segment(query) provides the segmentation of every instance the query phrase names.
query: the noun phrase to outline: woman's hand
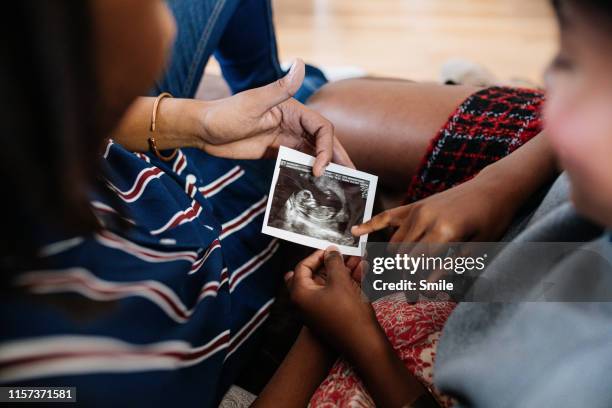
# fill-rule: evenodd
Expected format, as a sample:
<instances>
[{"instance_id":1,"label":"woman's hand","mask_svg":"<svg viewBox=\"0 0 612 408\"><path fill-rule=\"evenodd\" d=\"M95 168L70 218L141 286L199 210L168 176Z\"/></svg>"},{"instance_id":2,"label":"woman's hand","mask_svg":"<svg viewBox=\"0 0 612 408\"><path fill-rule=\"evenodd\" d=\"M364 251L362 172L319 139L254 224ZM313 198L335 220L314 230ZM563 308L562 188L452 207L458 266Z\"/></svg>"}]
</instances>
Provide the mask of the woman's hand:
<instances>
[{"instance_id":1,"label":"woman's hand","mask_svg":"<svg viewBox=\"0 0 612 408\"><path fill-rule=\"evenodd\" d=\"M335 137L333 125L325 118L292 98L302 84L305 70L302 60L297 60L286 76L266 86L246 91L224 99L209 102L206 110L202 112L203 130L202 134L203 144L202 148L209 153L218 156L245 159L273 157L280 146L286 146L317 156L313 170L315 175L321 175L330 160L342 165L354 167L348 155L340 143Z\"/></svg>"},{"instance_id":2,"label":"woman's hand","mask_svg":"<svg viewBox=\"0 0 612 408\"><path fill-rule=\"evenodd\" d=\"M295 269L287 274L285 278L292 300L301 311L308 326L340 350L355 350L359 347L360 339L368 338L368 333L374 332L377 336L380 330L371 305L362 298L360 289L353 277L360 274L361 265L351 260L354 269L350 270L345 264L341 255L336 248L330 247L325 251L319 250L298 264Z\"/></svg>"},{"instance_id":3,"label":"woman's hand","mask_svg":"<svg viewBox=\"0 0 612 408\"><path fill-rule=\"evenodd\" d=\"M143 97L136 99L113 134L115 141L132 151L145 152L149 150L149 138L154 135L158 149L166 150L184 147L196 147L216 156L240 159L256 159L274 157L281 144L316 156L313 172L317 176L322 174L326 165L331 161L345 166L354 167L344 148L335 137L332 124L319 114L292 98L304 79L304 62L297 60L287 75L272 84L240 93L220 100L210 101L176 98L165 98L159 103L155 133L151 133L151 115L156 97Z\"/></svg>"},{"instance_id":4,"label":"woman's hand","mask_svg":"<svg viewBox=\"0 0 612 408\"><path fill-rule=\"evenodd\" d=\"M397 228L389 241L394 243L407 242L421 242L436 243L482 241L496 241L503 235L522 202L514 196L503 179L488 173L483 173L462 184L431 196L415 203L391 209L380 213L364 224L353 227L352 234L359 236L390 227Z\"/></svg>"}]
</instances>

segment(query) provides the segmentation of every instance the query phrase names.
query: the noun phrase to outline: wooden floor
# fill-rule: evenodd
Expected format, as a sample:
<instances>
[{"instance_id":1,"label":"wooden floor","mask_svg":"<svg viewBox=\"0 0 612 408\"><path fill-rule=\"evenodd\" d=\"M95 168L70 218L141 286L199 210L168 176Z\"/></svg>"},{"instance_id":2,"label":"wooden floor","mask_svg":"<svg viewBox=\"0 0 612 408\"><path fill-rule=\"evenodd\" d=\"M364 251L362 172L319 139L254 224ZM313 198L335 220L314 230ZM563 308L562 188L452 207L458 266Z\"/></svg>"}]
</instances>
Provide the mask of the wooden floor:
<instances>
[{"instance_id":1,"label":"wooden floor","mask_svg":"<svg viewBox=\"0 0 612 408\"><path fill-rule=\"evenodd\" d=\"M485 65L502 78L521 77L540 83L542 69L555 51L556 29L549 0L273 0L279 50L282 60L289 60L297 56L315 64L327 66L358 65L373 74L426 80L438 78L441 65L450 58L459 57L476 61Z\"/></svg>"},{"instance_id":2,"label":"wooden floor","mask_svg":"<svg viewBox=\"0 0 612 408\"><path fill-rule=\"evenodd\" d=\"M426 80L437 80L442 62L454 57L466 58L484 64L503 79L521 77L540 83L542 69L555 51L556 29L548 0L273 0L279 52L284 62L298 56L317 65L329 66L358 65L371 74ZM211 71L218 72L218 68L212 64Z\"/></svg>"}]
</instances>

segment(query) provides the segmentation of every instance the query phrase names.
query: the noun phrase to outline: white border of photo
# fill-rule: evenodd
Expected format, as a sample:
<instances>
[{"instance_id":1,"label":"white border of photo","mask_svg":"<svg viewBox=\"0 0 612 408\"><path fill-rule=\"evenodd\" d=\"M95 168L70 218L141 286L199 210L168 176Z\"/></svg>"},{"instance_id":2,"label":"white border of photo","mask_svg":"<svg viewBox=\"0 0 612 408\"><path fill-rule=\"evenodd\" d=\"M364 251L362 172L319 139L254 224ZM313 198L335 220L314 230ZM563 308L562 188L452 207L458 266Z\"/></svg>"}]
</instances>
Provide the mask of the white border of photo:
<instances>
[{"instance_id":1,"label":"white border of photo","mask_svg":"<svg viewBox=\"0 0 612 408\"><path fill-rule=\"evenodd\" d=\"M362 250L367 242L367 235L361 236L357 247L342 245L277 228L268 226L269 216L273 197L279 174L281 160L285 160L312 167L315 160L313 156L282 146L281 145L276 162L270 190L262 229L262 233L309 247L320 249L324 249L332 245L336 246L342 254L357 256L362 256ZM332 163L330 163L325 170L328 171L368 181L369 185L363 219L362 222L366 222L370 219L372 214L378 177L374 175Z\"/></svg>"}]
</instances>

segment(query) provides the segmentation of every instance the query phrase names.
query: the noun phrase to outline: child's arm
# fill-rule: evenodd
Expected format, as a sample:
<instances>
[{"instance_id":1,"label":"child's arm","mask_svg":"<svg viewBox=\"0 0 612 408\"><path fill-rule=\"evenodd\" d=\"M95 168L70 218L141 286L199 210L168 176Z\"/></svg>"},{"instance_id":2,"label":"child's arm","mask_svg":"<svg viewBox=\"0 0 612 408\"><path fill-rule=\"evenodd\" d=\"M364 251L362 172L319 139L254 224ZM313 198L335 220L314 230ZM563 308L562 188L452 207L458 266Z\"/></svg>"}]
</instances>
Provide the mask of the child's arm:
<instances>
[{"instance_id":1,"label":"child's arm","mask_svg":"<svg viewBox=\"0 0 612 408\"><path fill-rule=\"evenodd\" d=\"M522 206L557 174L556 158L544 134L540 134L511 154L488 166L473 178L459 185L411 204L398 207L380 213L364 224L353 228L353 234L358 235L366 234L389 227L397 228L391 240L393 242L414 242L421 241L437 243L475 241L496 241L501 238Z\"/></svg>"},{"instance_id":2,"label":"child's arm","mask_svg":"<svg viewBox=\"0 0 612 408\"><path fill-rule=\"evenodd\" d=\"M293 272L289 272L286 278L292 301L299 307L309 328L340 352L353 364L378 407L424 407L437 406L423 403L432 400L427 391L414 376L409 373L395 353L378 323L371 305L362 299L360 290L351 276L351 271L345 264L338 250L317 251L298 265ZM302 364L295 358L293 367L287 364L283 373L279 368L278 377L286 375L296 381L300 381L305 367L294 367ZM316 280L316 274L324 269L326 280ZM309 388L311 393L317 387Z\"/></svg>"},{"instance_id":3,"label":"child's arm","mask_svg":"<svg viewBox=\"0 0 612 408\"><path fill-rule=\"evenodd\" d=\"M251 407L303 407L307 405L313 393L326 376L336 356L333 352L313 335L308 328L304 327L301 331L296 341L286 357L270 381L255 401Z\"/></svg>"},{"instance_id":4,"label":"child's arm","mask_svg":"<svg viewBox=\"0 0 612 408\"><path fill-rule=\"evenodd\" d=\"M440 407L425 387L408 371L403 363L396 354L381 328L377 325L364 330L361 337L347 347L346 358L354 367L378 407L429 408Z\"/></svg>"}]
</instances>

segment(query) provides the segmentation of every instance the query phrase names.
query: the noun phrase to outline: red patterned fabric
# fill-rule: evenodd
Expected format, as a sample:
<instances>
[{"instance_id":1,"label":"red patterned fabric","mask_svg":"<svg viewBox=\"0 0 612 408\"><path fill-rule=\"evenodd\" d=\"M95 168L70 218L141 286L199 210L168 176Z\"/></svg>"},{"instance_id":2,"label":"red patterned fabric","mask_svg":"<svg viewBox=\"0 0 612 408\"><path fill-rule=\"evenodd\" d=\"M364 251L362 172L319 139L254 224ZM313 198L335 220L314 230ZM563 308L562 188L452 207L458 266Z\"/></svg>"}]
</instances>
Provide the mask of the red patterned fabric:
<instances>
[{"instance_id":1,"label":"red patterned fabric","mask_svg":"<svg viewBox=\"0 0 612 408\"><path fill-rule=\"evenodd\" d=\"M431 302L407 303L402 292L373 302L373 307L376 313L377 319L397 353L409 371L429 389L436 398L442 407L451 407L451 400L439 394L433 386L433 365L435 357L435 351L445 322L456 305L450 302ZM345 407L375 407L374 403L368 394L363 384L350 365L344 359L339 359L334 365L327 377L319 387L312 397L309 406L318 408Z\"/></svg>"},{"instance_id":2,"label":"red patterned fabric","mask_svg":"<svg viewBox=\"0 0 612 408\"><path fill-rule=\"evenodd\" d=\"M542 131L542 119L541 110L544 100L543 93L535 90L501 87L491 87L475 93L465 100L452 115L433 140L418 170L408 187L407 202L413 202L455 186L473 177L485 167L514 151Z\"/></svg>"}]
</instances>

